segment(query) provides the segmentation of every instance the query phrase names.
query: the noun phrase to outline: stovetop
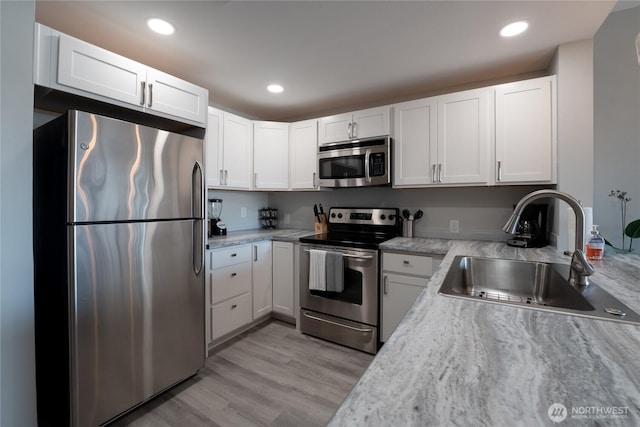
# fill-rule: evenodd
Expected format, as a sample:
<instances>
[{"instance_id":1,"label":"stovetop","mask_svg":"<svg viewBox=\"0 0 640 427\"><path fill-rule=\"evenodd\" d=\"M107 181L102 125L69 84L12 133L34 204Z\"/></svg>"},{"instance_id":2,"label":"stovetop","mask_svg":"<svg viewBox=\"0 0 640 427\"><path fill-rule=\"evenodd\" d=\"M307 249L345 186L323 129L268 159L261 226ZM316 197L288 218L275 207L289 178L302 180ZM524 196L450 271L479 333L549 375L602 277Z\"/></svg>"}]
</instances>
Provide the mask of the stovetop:
<instances>
[{"instance_id":1,"label":"stovetop","mask_svg":"<svg viewBox=\"0 0 640 427\"><path fill-rule=\"evenodd\" d=\"M401 235L402 226L398 215L400 210L396 208L330 208L328 216L328 232L299 238L301 243L370 249L377 249L381 243Z\"/></svg>"}]
</instances>

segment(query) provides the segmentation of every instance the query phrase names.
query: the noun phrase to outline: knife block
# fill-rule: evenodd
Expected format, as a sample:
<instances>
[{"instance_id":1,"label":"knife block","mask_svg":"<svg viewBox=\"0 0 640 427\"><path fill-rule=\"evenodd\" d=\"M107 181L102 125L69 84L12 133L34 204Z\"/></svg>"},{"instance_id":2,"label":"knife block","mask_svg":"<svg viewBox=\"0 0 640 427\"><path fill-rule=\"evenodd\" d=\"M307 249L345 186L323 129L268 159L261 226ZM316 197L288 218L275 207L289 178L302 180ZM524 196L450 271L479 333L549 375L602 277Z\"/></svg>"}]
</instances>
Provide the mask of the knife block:
<instances>
[{"instance_id":1,"label":"knife block","mask_svg":"<svg viewBox=\"0 0 640 427\"><path fill-rule=\"evenodd\" d=\"M315 234L319 234L327 232L328 229L327 224L327 219L326 214L322 213L323 214L319 214L319 215L321 222L317 221L318 217L314 217L314 230Z\"/></svg>"}]
</instances>

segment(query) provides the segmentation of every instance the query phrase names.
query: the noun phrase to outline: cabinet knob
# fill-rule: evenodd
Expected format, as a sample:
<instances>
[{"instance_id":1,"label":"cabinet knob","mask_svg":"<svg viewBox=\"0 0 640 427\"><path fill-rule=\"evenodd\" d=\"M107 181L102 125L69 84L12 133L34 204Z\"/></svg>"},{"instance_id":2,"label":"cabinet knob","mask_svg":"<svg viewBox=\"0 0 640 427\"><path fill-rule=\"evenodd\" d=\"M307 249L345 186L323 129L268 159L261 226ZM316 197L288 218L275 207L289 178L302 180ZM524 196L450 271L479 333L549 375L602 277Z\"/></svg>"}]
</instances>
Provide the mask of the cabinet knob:
<instances>
[{"instance_id":1,"label":"cabinet knob","mask_svg":"<svg viewBox=\"0 0 640 427\"><path fill-rule=\"evenodd\" d=\"M231 277L236 277L237 276L237 272L236 274L235 272L231 274Z\"/></svg>"},{"instance_id":2,"label":"cabinet knob","mask_svg":"<svg viewBox=\"0 0 640 427\"><path fill-rule=\"evenodd\" d=\"M237 255L237 253L233 253L229 256L234 257L238 256Z\"/></svg>"},{"instance_id":3,"label":"cabinet knob","mask_svg":"<svg viewBox=\"0 0 640 427\"><path fill-rule=\"evenodd\" d=\"M233 304L231 307L231 309L233 309L237 308L237 304Z\"/></svg>"},{"instance_id":4,"label":"cabinet knob","mask_svg":"<svg viewBox=\"0 0 640 427\"><path fill-rule=\"evenodd\" d=\"M404 260L403 263L404 265L408 265L411 263L407 260Z\"/></svg>"}]
</instances>

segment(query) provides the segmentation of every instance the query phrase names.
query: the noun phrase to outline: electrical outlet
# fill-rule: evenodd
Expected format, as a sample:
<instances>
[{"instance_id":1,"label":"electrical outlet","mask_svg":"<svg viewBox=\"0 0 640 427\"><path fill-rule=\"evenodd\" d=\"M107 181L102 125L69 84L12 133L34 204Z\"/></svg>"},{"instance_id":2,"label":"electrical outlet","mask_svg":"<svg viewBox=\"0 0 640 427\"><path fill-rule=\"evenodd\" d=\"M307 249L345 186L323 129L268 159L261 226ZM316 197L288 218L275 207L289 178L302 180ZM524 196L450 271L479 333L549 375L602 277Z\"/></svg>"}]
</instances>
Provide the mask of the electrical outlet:
<instances>
[{"instance_id":1,"label":"electrical outlet","mask_svg":"<svg viewBox=\"0 0 640 427\"><path fill-rule=\"evenodd\" d=\"M241 217L244 218L248 215L247 214L246 207L242 207L241 210Z\"/></svg>"},{"instance_id":2,"label":"electrical outlet","mask_svg":"<svg viewBox=\"0 0 640 427\"><path fill-rule=\"evenodd\" d=\"M290 222L291 218L289 213L288 213L284 215L284 224L290 224Z\"/></svg>"},{"instance_id":3,"label":"electrical outlet","mask_svg":"<svg viewBox=\"0 0 640 427\"><path fill-rule=\"evenodd\" d=\"M459 221L457 220L450 220L450 232L453 233L458 233L459 231Z\"/></svg>"}]
</instances>

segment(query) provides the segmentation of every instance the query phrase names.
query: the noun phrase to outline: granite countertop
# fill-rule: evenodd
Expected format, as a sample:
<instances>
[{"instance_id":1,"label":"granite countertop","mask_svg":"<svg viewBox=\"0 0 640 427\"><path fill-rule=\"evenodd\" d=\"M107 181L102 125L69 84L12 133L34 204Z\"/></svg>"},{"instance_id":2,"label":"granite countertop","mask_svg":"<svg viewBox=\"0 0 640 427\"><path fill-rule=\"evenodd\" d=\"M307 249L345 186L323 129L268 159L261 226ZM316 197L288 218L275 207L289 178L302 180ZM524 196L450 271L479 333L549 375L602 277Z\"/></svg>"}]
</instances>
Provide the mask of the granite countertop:
<instances>
[{"instance_id":1,"label":"granite countertop","mask_svg":"<svg viewBox=\"0 0 640 427\"><path fill-rule=\"evenodd\" d=\"M449 241L449 250L436 273L399 326L330 421L330 426L416 426L471 425L476 426L555 425L548 413L564 404L566 419L557 425L640 425L640 326L447 297L437 294L454 256L463 255L569 263L570 259L550 248L534 249L511 248L503 243L460 241ZM597 270L592 280L634 310L640 312L640 255L614 255L594 264ZM424 252L432 252L441 246L438 241L430 251L426 239L413 239L415 246ZM400 240L389 242L389 248L409 251L413 243Z\"/></svg>"},{"instance_id":2,"label":"granite countertop","mask_svg":"<svg viewBox=\"0 0 640 427\"><path fill-rule=\"evenodd\" d=\"M257 229L251 230L232 231L228 232L226 236L216 236L208 239L207 244L207 249L214 249L223 247L250 243L254 242L267 240L288 241L297 242L300 237L306 236L314 234L314 230L296 229Z\"/></svg>"}]
</instances>

